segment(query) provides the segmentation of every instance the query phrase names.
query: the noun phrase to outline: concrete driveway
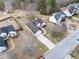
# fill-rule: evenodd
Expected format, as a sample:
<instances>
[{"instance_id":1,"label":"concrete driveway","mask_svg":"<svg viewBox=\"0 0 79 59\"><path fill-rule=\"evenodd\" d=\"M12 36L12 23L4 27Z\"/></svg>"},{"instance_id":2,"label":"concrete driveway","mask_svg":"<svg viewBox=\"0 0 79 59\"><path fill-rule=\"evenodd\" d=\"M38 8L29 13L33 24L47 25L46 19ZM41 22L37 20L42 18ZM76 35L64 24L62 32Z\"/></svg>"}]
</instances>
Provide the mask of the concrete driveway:
<instances>
[{"instance_id":1,"label":"concrete driveway","mask_svg":"<svg viewBox=\"0 0 79 59\"><path fill-rule=\"evenodd\" d=\"M50 50L54 48L55 46L55 44L53 43L41 34L38 36L36 36L37 39L46 46L48 46L46 47Z\"/></svg>"},{"instance_id":2,"label":"concrete driveway","mask_svg":"<svg viewBox=\"0 0 79 59\"><path fill-rule=\"evenodd\" d=\"M40 35L35 37L42 43L49 49L45 54L47 54L50 50L51 52L51 48L52 50L56 45L45 37L44 35L40 34ZM72 56L68 54L64 59L75 59L71 57Z\"/></svg>"}]
</instances>

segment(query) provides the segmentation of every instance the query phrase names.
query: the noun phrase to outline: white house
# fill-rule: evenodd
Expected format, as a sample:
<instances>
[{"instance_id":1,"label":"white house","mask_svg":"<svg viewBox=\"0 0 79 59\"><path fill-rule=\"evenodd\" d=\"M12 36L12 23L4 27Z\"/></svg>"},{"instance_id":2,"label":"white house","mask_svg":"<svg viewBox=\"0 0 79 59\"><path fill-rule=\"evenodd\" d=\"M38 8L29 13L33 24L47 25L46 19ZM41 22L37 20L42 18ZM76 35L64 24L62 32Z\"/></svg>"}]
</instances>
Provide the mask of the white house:
<instances>
[{"instance_id":1,"label":"white house","mask_svg":"<svg viewBox=\"0 0 79 59\"><path fill-rule=\"evenodd\" d=\"M14 37L18 35L15 29L12 25L8 25L10 26L7 26L0 28L0 37L4 38L4 40L8 39L10 37Z\"/></svg>"},{"instance_id":2,"label":"white house","mask_svg":"<svg viewBox=\"0 0 79 59\"><path fill-rule=\"evenodd\" d=\"M79 3L72 3L74 4L70 4L66 7L74 7L76 9L74 10L79 10Z\"/></svg>"},{"instance_id":3,"label":"white house","mask_svg":"<svg viewBox=\"0 0 79 59\"><path fill-rule=\"evenodd\" d=\"M76 10L75 11L74 7L68 7L70 8L65 8L62 10L64 14L68 17L70 17L74 15Z\"/></svg>"},{"instance_id":4,"label":"white house","mask_svg":"<svg viewBox=\"0 0 79 59\"><path fill-rule=\"evenodd\" d=\"M43 32L42 28L46 26L46 23L41 20L42 19L36 18L35 19L35 20L31 22L26 24L26 27L30 30L28 31L32 32L33 35L36 36L43 33Z\"/></svg>"},{"instance_id":5,"label":"white house","mask_svg":"<svg viewBox=\"0 0 79 59\"><path fill-rule=\"evenodd\" d=\"M0 52L2 52L6 50L5 42L4 41L8 39L10 38L8 37L13 37L17 36L17 32L16 31L12 25L8 25L10 26L7 26L0 28Z\"/></svg>"},{"instance_id":6,"label":"white house","mask_svg":"<svg viewBox=\"0 0 79 59\"><path fill-rule=\"evenodd\" d=\"M8 25L10 26L7 26L8 34L9 37L16 37L18 35L15 29L12 25Z\"/></svg>"},{"instance_id":7,"label":"white house","mask_svg":"<svg viewBox=\"0 0 79 59\"><path fill-rule=\"evenodd\" d=\"M65 20L65 14L62 12L58 12L56 13L55 13L51 16L49 17L49 21L56 24L61 22L61 21Z\"/></svg>"}]
</instances>

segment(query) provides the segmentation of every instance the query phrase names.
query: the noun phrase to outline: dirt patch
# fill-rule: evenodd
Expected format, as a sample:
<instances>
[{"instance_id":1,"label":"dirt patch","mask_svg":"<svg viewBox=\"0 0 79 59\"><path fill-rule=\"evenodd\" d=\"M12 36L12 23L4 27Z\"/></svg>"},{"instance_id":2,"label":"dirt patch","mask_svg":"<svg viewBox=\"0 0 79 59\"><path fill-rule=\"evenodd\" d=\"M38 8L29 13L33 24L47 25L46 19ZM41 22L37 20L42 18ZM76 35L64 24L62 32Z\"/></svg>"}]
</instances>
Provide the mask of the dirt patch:
<instances>
[{"instance_id":1,"label":"dirt patch","mask_svg":"<svg viewBox=\"0 0 79 59\"><path fill-rule=\"evenodd\" d=\"M23 31L19 32L19 37L13 39L15 43L15 46L16 46L15 51L18 58L17 59L21 58L22 59L22 58L25 58L26 59L27 57L26 56L28 56L28 59L35 59L39 55L45 53L46 50L46 47L44 47L44 45L42 44L35 37L31 36L28 34L28 37L27 34L24 32ZM20 51L20 52L17 51ZM19 53L19 56L18 56ZM42 48L40 49L40 48ZM42 50L41 50L42 49Z\"/></svg>"}]
</instances>

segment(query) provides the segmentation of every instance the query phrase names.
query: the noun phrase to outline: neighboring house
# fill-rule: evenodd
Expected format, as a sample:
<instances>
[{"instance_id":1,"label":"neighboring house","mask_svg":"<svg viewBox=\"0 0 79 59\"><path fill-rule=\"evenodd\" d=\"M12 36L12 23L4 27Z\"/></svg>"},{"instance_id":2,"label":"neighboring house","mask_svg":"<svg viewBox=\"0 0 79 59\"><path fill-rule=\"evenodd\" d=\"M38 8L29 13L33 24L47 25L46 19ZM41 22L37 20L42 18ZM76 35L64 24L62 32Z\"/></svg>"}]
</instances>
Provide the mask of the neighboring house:
<instances>
[{"instance_id":1,"label":"neighboring house","mask_svg":"<svg viewBox=\"0 0 79 59\"><path fill-rule=\"evenodd\" d=\"M58 13L54 13L53 15L49 17L49 21L56 24L61 22L62 21L66 20L65 19L65 14L62 12L56 12Z\"/></svg>"},{"instance_id":2,"label":"neighboring house","mask_svg":"<svg viewBox=\"0 0 79 59\"><path fill-rule=\"evenodd\" d=\"M15 29L12 25L8 25L10 26L7 26L0 28L0 52L2 52L6 50L5 42L3 42L9 38L9 37L13 37L17 36L17 33Z\"/></svg>"},{"instance_id":3,"label":"neighboring house","mask_svg":"<svg viewBox=\"0 0 79 59\"><path fill-rule=\"evenodd\" d=\"M72 3L74 4L70 4L66 7L73 7L77 10L79 10L79 3Z\"/></svg>"},{"instance_id":4,"label":"neighboring house","mask_svg":"<svg viewBox=\"0 0 79 59\"><path fill-rule=\"evenodd\" d=\"M64 14L68 17L70 17L74 15L76 10L75 11L74 7L68 7L70 8L67 7L62 10Z\"/></svg>"},{"instance_id":5,"label":"neighboring house","mask_svg":"<svg viewBox=\"0 0 79 59\"><path fill-rule=\"evenodd\" d=\"M1 29L0 27L0 37L1 37L5 40L9 39L8 38L8 33L6 27L2 27Z\"/></svg>"},{"instance_id":6,"label":"neighboring house","mask_svg":"<svg viewBox=\"0 0 79 59\"><path fill-rule=\"evenodd\" d=\"M17 33L15 29L12 25L8 25L10 26L7 26L0 28L0 37L4 38L5 40L9 38L9 37L13 37L17 36Z\"/></svg>"},{"instance_id":7,"label":"neighboring house","mask_svg":"<svg viewBox=\"0 0 79 59\"><path fill-rule=\"evenodd\" d=\"M6 50L6 46L5 45L4 40L1 36L0 39L0 53Z\"/></svg>"},{"instance_id":8,"label":"neighboring house","mask_svg":"<svg viewBox=\"0 0 79 59\"><path fill-rule=\"evenodd\" d=\"M35 19L35 20L31 22L26 24L28 29L30 30L28 31L31 31L34 36L36 36L42 33L43 33L43 32L42 28L46 26L46 23L41 20L42 19L36 18Z\"/></svg>"},{"instance_id":9,"label":"neighboring house","mask_svg":"<svg viewBox=\"0 0 79 59\"><path fill-rule=\"evenodd\" d=\"M16 37L17 35L17 33L15 29L12 25L8 26L7 25L8 31L8 36L12 37Z\"/></svg>"}]
</instances>

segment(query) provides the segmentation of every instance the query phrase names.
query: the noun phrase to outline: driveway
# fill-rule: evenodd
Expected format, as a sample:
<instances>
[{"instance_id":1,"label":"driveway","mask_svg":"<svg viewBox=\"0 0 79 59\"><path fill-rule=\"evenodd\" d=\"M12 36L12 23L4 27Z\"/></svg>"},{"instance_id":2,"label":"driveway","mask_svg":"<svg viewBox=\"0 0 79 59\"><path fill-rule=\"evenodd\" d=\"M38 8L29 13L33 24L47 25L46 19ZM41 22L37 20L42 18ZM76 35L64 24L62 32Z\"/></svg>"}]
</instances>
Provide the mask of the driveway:
<instances>
[{"instance_id":1,"label":"driveway","mask_svg":"<svg viewBox=\"0 0 79 59\"><path fill-rule=\"evenodd\" d=\"M57 44L55 48L50 51L49 52L49 53L44 56L46 59L52 59L52 58L56 59L60 59L64 58L67 54L71 53L79 44L78 40L79 38L78 34L79 36L79 30L76 30L76 31L72 33L67 37L62 40L62 41Z\"/></svg>"},{"instance_id":2,"label":"driveway","mask_svg":"<svg viewBox=\"0 0 79 59\"><path fill-rule=\"evenodd\" d=\"M41 34L38 36L36 36L38 40L46 46L46 47L50 50L45 53L46 54L52 50L55 46L55 44L49 40L44 36ZM75 59L71 57L72 56L68 54L65 58L66 59Z\"/></svg>"},{"instance_id":3,"label":"driveway","mask_svg":"<svg viewBox=\"0 0 79 59\"><path fill-rule=\"evenodd\" d=\"M55 44L53 43L41 34L38 36L36 36L38 40L46 46L48 46L46 47L50 50L54 48L55 46Z\"/></svg>"}]
</instances>

